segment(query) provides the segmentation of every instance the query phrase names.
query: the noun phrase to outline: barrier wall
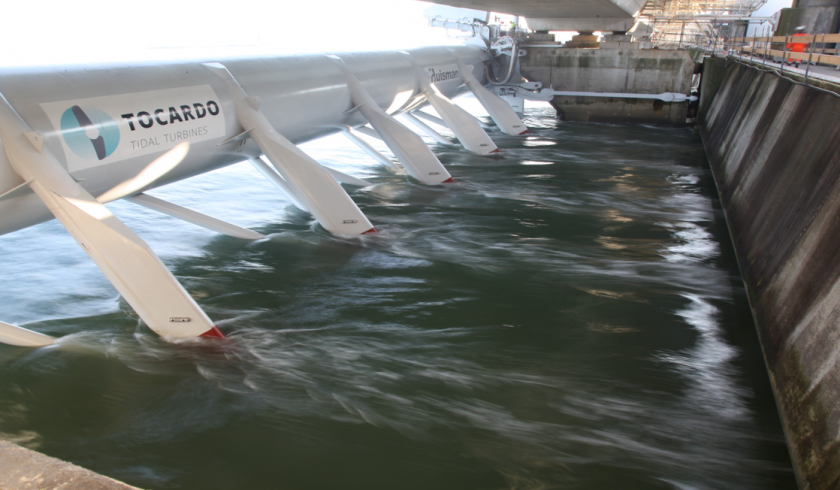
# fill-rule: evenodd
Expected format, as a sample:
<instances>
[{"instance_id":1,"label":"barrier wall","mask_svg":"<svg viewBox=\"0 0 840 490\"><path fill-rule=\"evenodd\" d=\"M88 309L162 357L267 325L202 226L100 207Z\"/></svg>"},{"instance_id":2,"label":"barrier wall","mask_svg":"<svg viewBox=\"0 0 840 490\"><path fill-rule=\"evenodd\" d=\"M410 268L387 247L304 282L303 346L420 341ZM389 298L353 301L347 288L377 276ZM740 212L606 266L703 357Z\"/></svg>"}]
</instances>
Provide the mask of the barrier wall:
<instances>
[{"instance_id":1,"label":"barrier wall","mask_svg":"<svg viewBox=\"0 0 840 490\"><path fill-rule=\"evenodd\" d=\"M526 47L527 55L519 58L521 74L530 81L540 81L546 89L551 86L557 91L581 91L656 94L667 92L689 94L696 63L686 50L635 49L636 43L622 43L630 47L619 49L575 49L556 47ZM602 98L595 97L555 96L551 102L561 120L591 122L646 123L677 126L685 126L688 109L688 102L676 102L668 103L655 99Z\"/></svg>"},{"instance_id":2,"label":"barrier wall","mask_svg":"<svg viewBox=\"0 0 840 490\"><path fill-rule=\"evenodd\" d=\"M835 94L801 84L729 60L706 59L699 118L700 130L725 212L785 430L800 488L812 490L835 489L840 485L840 279L840 98Z\"/></svg>"}]
</instances>

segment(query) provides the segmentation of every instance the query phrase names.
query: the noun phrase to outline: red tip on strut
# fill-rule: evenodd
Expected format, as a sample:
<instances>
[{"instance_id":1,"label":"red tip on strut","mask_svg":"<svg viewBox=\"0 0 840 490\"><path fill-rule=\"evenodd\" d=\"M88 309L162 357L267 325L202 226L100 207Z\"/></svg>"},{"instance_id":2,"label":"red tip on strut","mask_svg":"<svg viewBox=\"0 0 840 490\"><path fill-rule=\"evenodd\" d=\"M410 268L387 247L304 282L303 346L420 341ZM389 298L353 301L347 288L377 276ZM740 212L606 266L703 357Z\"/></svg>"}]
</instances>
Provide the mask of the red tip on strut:
<instances>
[{"instance_id":1,"label":"red tip on strut","mask_svg":"<svg viewBox=\"0 0 840 490\"><path fill-rule=\"evenodd\" d=\"M531 134L531 133L529 129L526 129L526 130L518 134L521 135Z\"/></svg>"},{"instance_id":2,"label":"red tip on strut","mask_svg":"<svg viewBox=\"0 0 840 490\"><path fill-rule=\"evenodd\" d=\"M214 326L213 328L204 333L200 335L200 337L211 338L222 338L222 339L226 338L222 332L217 328L219 327Z\"/></svg>"},{"instance_id":3,"label":"red tip on strut","mask_svg":"<svg viewBox=\"0 0 840 490\"><path fill-rule=\"evenodd\" d=\"M455 183L457 182L453 179L455 178L450 177L450 178L446 180L441 182L442 183Z\"/></svg>"},{"instance_id":4,"label":"red tip on strut","mask_svg":"<svg viewBox=\"0 0 840 490\"><path fill-rule=\"evenodd\" d=\"M365 234L378 233L378 231L374 227L370 229L360 234L364 235Z\"/></svg>"},{"instance_id":5,"label":"red tip on strut","mask_svg":"<svg viewBox=\"0 0 840 490\"><path fill-rule=\"evenodd\" d=\"M497 148L496 149L490 152L490 154L501 153L501 150Z\"/></svg>"}]
</instances>

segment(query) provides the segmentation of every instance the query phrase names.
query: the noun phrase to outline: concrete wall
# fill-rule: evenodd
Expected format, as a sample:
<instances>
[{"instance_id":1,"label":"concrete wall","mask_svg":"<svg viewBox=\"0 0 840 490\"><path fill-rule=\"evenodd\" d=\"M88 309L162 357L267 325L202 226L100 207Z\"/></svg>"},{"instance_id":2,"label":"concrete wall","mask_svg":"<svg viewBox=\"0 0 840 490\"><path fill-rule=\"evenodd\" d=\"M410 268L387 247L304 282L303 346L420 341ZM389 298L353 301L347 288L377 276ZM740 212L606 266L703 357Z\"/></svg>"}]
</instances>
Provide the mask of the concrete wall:
<instances>
[{"instance_id":1,"label":"concrete wall","mask_svg":"<svg viewBox=\"0 0 840 490\"><path fill-rule=\"evenodd\" d=\"M809 34L828 33L833 33L837 32L838 24L838 12L840 12L838 5L815 5L799 8L787 8L781 10L780 19L774 35L779 36L793 34L797 26L805 26L805 32ZM837 0L831 0L834 4L838 3Z\"/></svg>"},{"instance_id":2,"label":"concrete wall","mask_svg":"<svg viewBox=\"0 0 840 490\"><path fill-rule=\"evenodd\" d=\"M666 92L689 93L695 64L688 53L682 50L634 49L630 48L612 49L527 48L528 54L520 59L520 69L523 76L531 81L541 81L545 87L553 86L557 90L656 94ZM688 103L665 103L659 100L641 99L574 97L555 97L552 104L558 112L558 117L571 121L594 122L621 122L650 123L680 126L685 125Z\"/></svg>"},{"instance_id":3,"label":"concrete wall","mask_svg":"<svg viewBox=\"0 0 840 490\"><path fill-rule=\"evenodd\" d=\"M5 490L140 490L136 488L100 475L66 462L29 450L6 441L0 441L0 489Z\"/></svg>"},{"instance_id":4,"label":"concrete wall","mask_svg":"<svg viewBox=\"0 0 840 490\"><path fill-rule=\"evenodd\" d=\"M801 488L815 490L840 488L840 325L840 127L840 97L741 64L707 59L704 69L723 74L703 78L700 129L721 198L785 428L788 444Z\"/></svg>"}]
</instances>

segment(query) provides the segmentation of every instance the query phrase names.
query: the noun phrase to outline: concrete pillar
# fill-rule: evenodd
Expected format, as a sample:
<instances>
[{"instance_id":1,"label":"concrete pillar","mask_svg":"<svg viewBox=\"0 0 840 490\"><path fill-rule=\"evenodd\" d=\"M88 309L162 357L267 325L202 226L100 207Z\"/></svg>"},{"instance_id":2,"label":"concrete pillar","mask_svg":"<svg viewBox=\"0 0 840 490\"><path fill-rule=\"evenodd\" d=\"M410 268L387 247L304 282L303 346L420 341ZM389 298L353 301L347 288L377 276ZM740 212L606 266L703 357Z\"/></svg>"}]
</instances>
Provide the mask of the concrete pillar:
<instances>
[{"instance_id":1,"label":"concrete pillar","mask_svg":"<svg viewBox=\"0 0 840 490\"><path fill-rule=\"evenodd\" d=\"M805 25L805 32L809 34L836 33L840 27L840 0L796 0L792 8L782 9L778 25L774 35L779 36L793 34L797 26Z\"/></svg>"},{"instance_id":2,"label":"concrete pillar","mask_svg":"<svg viewBox=\"0 0 840 490\"><path fill-rule=\"evenodd\" d=\"M569 48L599 48L598 36L594 36L593 31L579 31L579 34L572 37L572 39L564 44L564 47Z\"/></svg>"}]
</instances>

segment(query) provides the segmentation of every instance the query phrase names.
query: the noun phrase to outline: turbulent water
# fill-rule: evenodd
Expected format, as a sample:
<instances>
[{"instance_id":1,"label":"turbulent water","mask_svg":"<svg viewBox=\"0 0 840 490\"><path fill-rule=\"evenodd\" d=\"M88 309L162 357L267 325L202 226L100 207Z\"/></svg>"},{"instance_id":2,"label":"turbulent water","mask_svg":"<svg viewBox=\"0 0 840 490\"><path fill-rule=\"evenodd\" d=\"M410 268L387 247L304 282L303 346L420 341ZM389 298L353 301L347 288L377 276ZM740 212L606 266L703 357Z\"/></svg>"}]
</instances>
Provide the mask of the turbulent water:
<instances>
[{"instance_id":1,"label":"turbulent water","mask_svg":"<svg viewBox=\"0 0 840 490\"><path fill-rule=\"evenodd\" d=\"M351 240L330 236L244 163L157 190L152 194L264 233L269 238L252 243L218 235L125 203L109 205L116 214L147 240L230 340L165 343L145 327L56 221L0 237L0 319L65 338L56 346L37 350L0 346L0 436L143 488L221 489L240 488L323 489L753 489L796 488L748 307L701 143L691 130L557 122L549 109L530 109L526 121L534 135L518 139L489 130L504 154L498 159L473 156L460 149L433 147L458 184L428 187L378 166L344 139L333 137L303 146L316 159L376 184L349 192L381 233Z\"/></svg>"}]
</instances>

